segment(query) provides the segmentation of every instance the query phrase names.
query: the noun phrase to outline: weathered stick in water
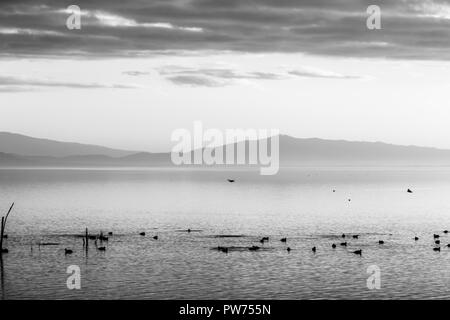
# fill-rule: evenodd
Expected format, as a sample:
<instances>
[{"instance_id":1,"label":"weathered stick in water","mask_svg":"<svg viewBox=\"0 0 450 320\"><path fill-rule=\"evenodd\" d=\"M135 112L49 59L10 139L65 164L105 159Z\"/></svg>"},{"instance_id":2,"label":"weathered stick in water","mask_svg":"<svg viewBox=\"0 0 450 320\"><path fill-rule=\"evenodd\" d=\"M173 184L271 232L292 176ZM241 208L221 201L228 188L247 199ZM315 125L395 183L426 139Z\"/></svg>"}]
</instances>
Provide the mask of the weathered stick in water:
<instances>
[{"instance_id":1,"label":"weathered stick in water","mask_svg":"<svg viewBox=\"0 0 450 320\"><path fill-rule=\"evenodd\" d=\"M89 237L88 232L88 228L86 228L85 235L85 239L86 251L88 251L88 243Z\"/></svg>"},{"instance_id":2,"label":"weathered stick in water","mask_svg":"<svg viewBox=\"0 0 450 320\"><path fill-rule=\"evenodd\" d=\"M0 254L5 252L6 254L7 250L5 249L3 249L3 241L5 234L4 236L4 231L6 227L7 220L14 206L14 204L13 202L11 206L8 211L8 212L5 217L2 217L1 227L0 234Z\"/></svg>"},{"instance_id":3,"label":"weathered stick in water","mask_svg":"<svg viewBox=\"0 0 450 320\"><path fill-rule=\"evenodd\" d=\"M3 216L1 220L0 239L0 253L3 253L3 244L4 230L3 232L4 228L4 218Z\"/></svg>"}]
</instances>

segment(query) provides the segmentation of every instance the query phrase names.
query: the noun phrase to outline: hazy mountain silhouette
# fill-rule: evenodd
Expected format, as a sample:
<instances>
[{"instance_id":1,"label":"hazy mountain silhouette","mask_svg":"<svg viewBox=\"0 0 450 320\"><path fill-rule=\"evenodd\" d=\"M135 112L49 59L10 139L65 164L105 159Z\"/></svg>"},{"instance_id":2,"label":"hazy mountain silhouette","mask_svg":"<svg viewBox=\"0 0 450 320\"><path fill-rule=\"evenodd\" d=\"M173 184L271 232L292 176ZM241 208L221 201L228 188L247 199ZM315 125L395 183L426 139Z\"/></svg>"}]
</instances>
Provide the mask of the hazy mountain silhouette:
<instances>
[{"instance_id":1,"label":"hazy mountain silhouette","mask_svg":"<svg viewBox=\"0 0 450 320\"><path fill-rule=\"evenodd\" d=\"M358 163L375 165L378 164L399 164L424 165L428 164L437 165L450 165L450 150L441 149L426 147L396 145L379 142L359 142L339 140L327 140L315 138L307 139L300 139L282 135L280 138L280 158L284 164L310 163L317 164L349 164Z\"/></svg>"},{"instance_id":2,"label":"hazy mountain silhouette","mask_svg":"<svg viewBox=\"0 0 450 320\"><path fill-rule=\"evenodd\" d=\"M310 166L319 165L376 165L450 165L450 150L446 150L424 147L395 145L378 142L354 142L339 140L327 140L314 138L303 139L280 135L280 165L285 166L306 165ZM54 141L7 133L0 133L0 166L5 167L17 166L44 167L110 166L129 167L160 166L173 166L170 153L159 153L137 152L119 150L98 146ZM246 156L248 160L249 141L234 144L236 149L238 144L246 144Z\"/></svg>"},{"instance_id":3,"label":"hazy mountain silhouette","mask_svg":"<svg viewBox=\"0 0 450 320\"><path fill-rule=\"evenodd\" d=\"M118 150L99 146L76 143L55 141L46 139L40 139L18 134L4 132L0 132L0 152L28 156L64 157L86 155L104 155L112 157L121 157L135 153L135 151L130 151Z\"/></svg>"}]
</instances>

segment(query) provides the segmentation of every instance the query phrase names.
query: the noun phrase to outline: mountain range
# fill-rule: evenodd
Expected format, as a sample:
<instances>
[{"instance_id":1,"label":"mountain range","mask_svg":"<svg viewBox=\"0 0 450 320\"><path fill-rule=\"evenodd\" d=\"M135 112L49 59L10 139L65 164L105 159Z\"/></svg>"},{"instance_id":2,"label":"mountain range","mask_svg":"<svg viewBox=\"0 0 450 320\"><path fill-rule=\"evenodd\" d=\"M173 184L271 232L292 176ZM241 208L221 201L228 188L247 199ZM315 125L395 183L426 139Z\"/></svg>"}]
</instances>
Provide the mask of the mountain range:
<instances>
[{"instance_id":1,"label":"mountain range","mask_svg":"<svg viewBox=\"0 0 450 320\"><path fill-rule=\"evenodd\" d=\"M35 138L23 135L4 132L0 132L0 167L98 167L102 166L111 167L132 167L173 166L170 152L164 153L152 153L139 151L121 150L100 146ZM413 146L403 146L377 142L359 142L339 140L327 140L315 138L307 139L296 138L285 135L280 135L280 166L299 166L306 165L310 166L357 165L450 165L450 150Z\"/></svg>"}]
</instances>

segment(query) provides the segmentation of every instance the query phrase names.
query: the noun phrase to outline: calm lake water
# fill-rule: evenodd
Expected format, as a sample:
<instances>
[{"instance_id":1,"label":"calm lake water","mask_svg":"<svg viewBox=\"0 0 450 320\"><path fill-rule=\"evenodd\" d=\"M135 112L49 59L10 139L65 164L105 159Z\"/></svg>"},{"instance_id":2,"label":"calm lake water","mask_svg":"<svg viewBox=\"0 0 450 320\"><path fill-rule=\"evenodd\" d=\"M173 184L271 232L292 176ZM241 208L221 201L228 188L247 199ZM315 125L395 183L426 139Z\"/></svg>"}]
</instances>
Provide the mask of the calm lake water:
<instances>
[{"instance_id":1,"label":"calm lake water","mask_svg":"<svg viewBox=\"0 0 450 320\"><path fill-rule=\"evenodd\" d=\"M14 200L17 204L9 219L5 244L10 252L3 255L1 297L5 299L284 299L326 299L423 298L450 299L450 235L443 234L443 230L450 229L450 168L282 168L277 176L260 176L258 171L162 169L132 170L0 170L0 209L3 215ZM87 256L80 236L87 226L92 234L102 231L114 233L105 244L106 252L97 251L92 241ZM71 264L81 267L81 290L69 290L66 285L67 269ZM381 269L381 290L368 290L366 283L368 277L367 268L375 264ZM348 247L331 248L331 243L342 243L341 233L349 235L360 234L359 239L346 239ZM441 252L434 252L433 232L441 234ZM213 249L218 246L230 247L228 255ZM39 242L56 242L56 246L37 246ZM270 242L260 245L259 238L269 236ZM262 246L259 251L247 250L251 245ZM362 257L352 254L357 249L363 249ZM74 254L65 256L64 248L72 249ZM227 183L226 178L236 178L236 183ZM281 237L287 237L287 244L280 242ZM315 254L310 250L314 246L318 247ZM385 240L385 245L379 245L378 240ZM405 192L409 187L413 190L412 194ZM288 254L287 245L293 250Z\"/></svg>"}]
</instances>

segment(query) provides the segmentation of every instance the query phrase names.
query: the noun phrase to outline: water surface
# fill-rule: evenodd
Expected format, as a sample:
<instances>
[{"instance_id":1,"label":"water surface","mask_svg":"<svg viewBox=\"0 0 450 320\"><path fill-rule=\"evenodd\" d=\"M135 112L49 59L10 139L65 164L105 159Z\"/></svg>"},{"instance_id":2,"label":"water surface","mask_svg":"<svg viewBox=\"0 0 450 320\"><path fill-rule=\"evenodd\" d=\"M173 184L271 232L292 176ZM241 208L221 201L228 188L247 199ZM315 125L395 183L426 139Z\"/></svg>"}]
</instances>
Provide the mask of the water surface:
<instances>
[{"instance_id":1,"label":"water surface","mask_svg":"<svg viewBox=\"0 0 450 320\"><path fill-rule=\"evenodd\" d=\"M0 209L5 212L14 200L16 206L9 220L5 246L11 251L3 256L2 299L305 299L450 298L450 238L441 231L450 228L450 168L282 168L277 176L260 176L258 170L214 170L156 169L146 170L79 169L69 170L0 170ZM82 234L87 226L90 233L113 232L106 245L106 252L96 251L93 241L87 254L83 249L82 239L75 236ZM71 265L81 266L82 290L68 290L66 268ZM367 269L372 264L381 268L381 290L369 290L366 285ZM349 235L360 234L359 239L347 239L348 247L331 248L331 243L342 243L341 233ZM442 252L434 252L433 232L441 234ZM218 246L231 247L228 255L213 249ZM55 246L38 246L39 241L59 243ZM246 248L256 244L264 249L252 252ZM271 240L261 246L259 239L267 235ZM71 248L75 254L65 256L63 248ZM351 252L358 249L364 250L361 258ZM236 179L236 183L227 183L226 178ZM287 236L287 245L278 240ZM310 250L314 246L318 247L315 254ZM413 189L413 194L406 193L407 188ZM385 245L379 245L378 240L385 240ZM417 242L412 239L416 235L421 238ZM293 249L289 254L286 250L287 246ZM138 235L145 230L146 237Z\"/></svg>"}]
</instances>

